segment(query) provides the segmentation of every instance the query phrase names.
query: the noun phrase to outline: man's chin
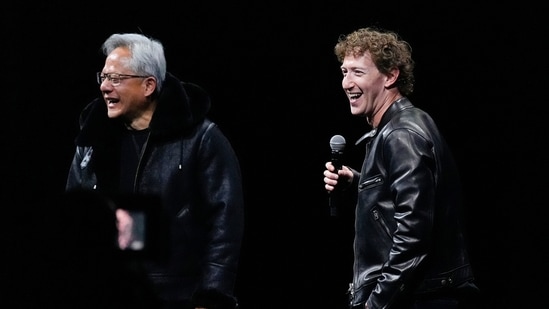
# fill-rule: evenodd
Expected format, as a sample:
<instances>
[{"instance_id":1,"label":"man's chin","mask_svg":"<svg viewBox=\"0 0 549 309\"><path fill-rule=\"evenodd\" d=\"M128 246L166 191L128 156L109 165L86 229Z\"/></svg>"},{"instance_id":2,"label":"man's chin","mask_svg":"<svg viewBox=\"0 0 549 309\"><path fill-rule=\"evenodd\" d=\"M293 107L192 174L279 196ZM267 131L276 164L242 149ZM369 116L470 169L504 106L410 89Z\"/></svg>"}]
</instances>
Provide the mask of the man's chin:
<instances>
[{"instance_id":1,"label":"man's chin","mask_svg":"<svg viewBox=\"0 0 549 309\"><path fill-rule=\"evenodd\" d=\"M109 109L107 113L108 117L111 118L116 118L121 116L121 112L118 110L113 110Z\"/></svg>"},{"instance_id":2,"label":"man's chin","mask_svg":"<svg viewBox=\"0 0 549 309\"><path fill-rule=\"evenodd\" d=\"M361 110L354 108L350 107L352 108L350 110L352 115L357 116L361 116L363 114Z\"/></svg>"}]
</instances>

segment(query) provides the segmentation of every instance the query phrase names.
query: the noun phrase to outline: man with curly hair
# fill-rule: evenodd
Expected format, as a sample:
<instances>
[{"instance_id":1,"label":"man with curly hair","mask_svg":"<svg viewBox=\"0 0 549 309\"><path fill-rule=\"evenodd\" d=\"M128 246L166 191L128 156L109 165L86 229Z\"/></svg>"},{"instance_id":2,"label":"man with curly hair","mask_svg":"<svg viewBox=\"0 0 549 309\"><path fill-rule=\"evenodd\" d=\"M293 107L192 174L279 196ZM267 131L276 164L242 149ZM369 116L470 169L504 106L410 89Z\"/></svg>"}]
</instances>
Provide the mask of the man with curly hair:
<instances>
[{"instance_id":1,"label":"man with curly hair","mask_svg":"<svg viewBox=\"0 0 549 309\"><path fill-rule=\"evenodd\" d=\"M392 308L426 309L431 308L471 308L473 296L478 291L469 259L464 231L459 174L452 153L432 118L424 111L413 105L409 97L413 91L414 81L411 47L394 32L371 28L362 28L340 38L335 46L335 53L341 64L342 86L348 98L352 115L363 117L372 129L356 142L365 144L365 157L360 171L347 166L336 169L333 162L327 162L323 173L325 189L331 193L336 189L343 194L356 194L353 279L349 289L349 308L387 309Z\"/></svg>"}]
</instances>

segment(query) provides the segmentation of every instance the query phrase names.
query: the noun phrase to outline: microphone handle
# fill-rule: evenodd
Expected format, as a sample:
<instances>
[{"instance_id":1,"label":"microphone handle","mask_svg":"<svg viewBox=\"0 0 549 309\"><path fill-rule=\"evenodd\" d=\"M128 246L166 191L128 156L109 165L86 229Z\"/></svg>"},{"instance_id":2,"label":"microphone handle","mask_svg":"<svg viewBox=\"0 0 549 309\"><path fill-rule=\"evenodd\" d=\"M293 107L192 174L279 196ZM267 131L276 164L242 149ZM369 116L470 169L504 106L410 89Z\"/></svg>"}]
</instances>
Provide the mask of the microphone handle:
<instances>
[{"instance_id":1,"label":"microphone handle","mask_svg":"<svg viewBox=\"0 0 549 309\"><path fill-rule=\"evenodd\" d=\"M333 157L332 155L332 165L335 167L336 171L336 172L340 170L341 170L342 166L342 164L339 158L339 157L334 155Z\"/></svg>"},{"instance_id":2,"label":"microphone handle","mask_svg":"<svg viewBox=\"0 0 549 309\"><path fill-rule=\"evenodd\" d=\"M340 198L340 193L338 189L339 185L339 183L335 186L334 190L330 192L329 197L330 216L334 217L338 216L338 210L340 202L341 196ZM332 157L332 164L335 168L337 174L337 171L341 170L342 166L342 165L337 155L333 154Z\"/></svg>"}]
</instances>

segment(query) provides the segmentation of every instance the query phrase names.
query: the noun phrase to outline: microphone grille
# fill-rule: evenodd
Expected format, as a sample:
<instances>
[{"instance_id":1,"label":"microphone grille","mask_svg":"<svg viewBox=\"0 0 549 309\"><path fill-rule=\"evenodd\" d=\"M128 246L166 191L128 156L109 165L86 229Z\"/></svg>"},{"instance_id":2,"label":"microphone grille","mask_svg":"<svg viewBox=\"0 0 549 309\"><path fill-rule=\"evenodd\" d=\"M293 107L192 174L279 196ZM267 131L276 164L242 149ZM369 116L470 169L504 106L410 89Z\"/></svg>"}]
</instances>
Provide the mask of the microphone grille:
<instances>
[{"instance_id":1,"label":"microphone grille","mask_svg":"<svg viewBox=\"0 0 549 309\"><path fill-rule=\"evenodd\" d=\"M330 146L333 151L341 151L345 148L346 142L345 138L343 136L339 135L334 135L330 140Z\"/></svg>"}]
</instances>

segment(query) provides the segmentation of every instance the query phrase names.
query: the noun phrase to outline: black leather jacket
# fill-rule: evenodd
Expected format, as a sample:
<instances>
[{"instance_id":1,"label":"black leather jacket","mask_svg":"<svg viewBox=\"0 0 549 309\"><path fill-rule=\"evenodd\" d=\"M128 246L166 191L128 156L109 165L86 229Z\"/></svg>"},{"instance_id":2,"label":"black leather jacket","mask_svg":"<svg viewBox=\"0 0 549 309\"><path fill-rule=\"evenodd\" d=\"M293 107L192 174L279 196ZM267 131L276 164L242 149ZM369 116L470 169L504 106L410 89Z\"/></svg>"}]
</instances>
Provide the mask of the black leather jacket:
<instances>
[{"instance_id":1,"label":"black leather jacket","mask_svg":"<svg viewBox=\"0 0 549 309\"><path fill-rule=\"evenodd\" d=\"M377 130L366 144L366 153L361 173L354 171L354 188L358 190L355 225L353 282L350 286L350 307L363 306L366 301L369 309L388 308L398 308L402 303L411 299L433 295L452 295L473 279L461 224L460 185L457 169L450 152L435 124L429 115L412 105L408 98L401 98L393 103L383 116Z\"/></svg>"},{"instance_id":2,"label":"black leather jacket","mask_svg":"<svg viewBox=\"0 0 549 309\"><path fill-rule=\"evenodd\" d=\"M243 233L243 195L239 162L229 142L216 125L205 117L210 107L209 96L195 84L185 83L168 74L158 99L158 104L149 126L150 132L140 159L134 182L135 195L159 197L162 216L167 221L164 227L167 255L146 264L148 273L163 300L188 300L192 297L197 303L206 304L215 300L222 302L235 303L236 299L233 295ZM84 108L80 120L81 130L76 139L76 150L69 173L66 186L67 190L82 189L99 190L109 195L117 195L119 188L119 138L125 128L119 119L108 119L105 102L99 97Z\"/></svg>"}]
</instances>

